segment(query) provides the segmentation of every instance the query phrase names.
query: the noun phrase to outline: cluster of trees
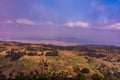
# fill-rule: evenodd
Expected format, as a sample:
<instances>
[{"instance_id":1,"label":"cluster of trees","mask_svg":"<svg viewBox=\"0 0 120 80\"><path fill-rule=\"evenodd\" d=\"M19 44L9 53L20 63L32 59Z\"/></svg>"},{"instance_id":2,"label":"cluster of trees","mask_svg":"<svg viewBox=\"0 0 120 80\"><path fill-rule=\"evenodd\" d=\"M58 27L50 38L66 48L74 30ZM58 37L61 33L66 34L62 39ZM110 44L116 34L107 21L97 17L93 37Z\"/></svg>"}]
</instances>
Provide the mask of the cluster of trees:
<instances>
[{"instance_id":1,"label":"cluster of trees","mask_svg":"<svg viewBox=\"0 0 120 80\"><path fill-rule=\"evenodd\" d=\"M5 57L5 58L9 58L10 56L11 60L13 60L13 61L21 58L24 54L20 52L10 52L12 53L8 53Z\"/></svg>"},{"instance_id":2,"label":"cluster of trees","mask_svg":"<svg viewBox=\"0 0 120 80\"><path fill-rule=\"evenodd\" d=\"M28 51L40 51L41 48L39 47L33 47L29 45L28 46L27 45L25 49Z\"/></svg>"},{"instance_id":3,"label":"cluster of trees","mask_svg":"<svg viewBox=\"0 0 120 80\"><path fill-rule=\"evenodd\" d=\"M120 47L110 46L106 46L108 47L103 47L102 49L111 53L120 53Z\"/></svg>"},{"instance_id":4,"label":"cluster of trees","mask_svg":"<svg viewBox=\"0 0 120 80\"><path fill-rule=\"evenodd\" d=\"M81 74L86 74L90 73L90 70L88 68L84 68L80 70L79 66L75 66L77 67L73 67L74 73L75 71L78 75Z\"/></svg>"},{"instance_id":5,"label":"cluster of trees","mask_svg":"<svg viewBox=\"0 0 120 80\"><path fill-rule=\"evenodd\" d=\"M106 55L104 54L100 54L102 53L98 54L100 53L86 53L85 56L94 57L99 58L106 57Z\"/></svg>"},{"instance_id":6,"label":"cluster of trees","mask_svg":"<svg viewBox=\"0 0 120 80\"><path fill-rule=\"evenodd\" d=\"M48 56L58 56L58 51L56 49L48 52L47 51L45 55Z\"/></svg>"},{"instance_id":7,"label":"cluster of trees","mask_svg":"<svg viewBox=\"0 0 120 80\"><path fill-rule=\"evenodd\" d=\"M8 53L5 57L5 58L9 58L10 56L11 60L16 60L20 58L25 55L32 56L40 56L44 54L44 53L43 49L41 52L43 53L39 54L38 53L33 51L25 52L26 51L22 52L21 51L14 49L10 49L12 50L5 52ZM44 55L49 56L58 56L58 51L55 49L52 50L45 53L47 54Z\"/></svg>"},{"instance_id":8,"label":"cluster of trees","mask_svg":"<svg viewBox=\"0 0 120 80\"><path fill-rule=\"evenodd\" d=\"M10 56L11 60L15 60L19 59L25 55L32 56L41 56L43 54L38 54L35 52L26 52L28 53L24 52L16 51L10 50L12 51L7 51L8 54L4 57L7 58L9 58Z\"/></svg>"},{"instance_id":9,"label":"cluster of trees","mask_svg":"<svg viewBox=\"0 0 120 80\"><path fill-rule=\"evenodd\" d=\"M75 47L73 46L58 46L57 48L61 50L74 50Z\"/></svg>"},{"instance_id":10,"label":"cluster of trees","mask_svg":"<svg viewBox=\"0 0 120 80\"><path fill-rule=\"evenodd\" d=\"M10 56L11 60L16 60L20 58L24 55L24 52L16 51L16 49L10 49L12 50L5 52L8 53L5 57L5 58L9 58Z\"/></svg>"},{"instance_id":11,"label":"cluster of trees","mask_svg":"<svg viewBox=\"0 0 120 80\"><path fill-rule=\"evenodd\" d=\"M51 45L52 46L46 45L40 45L42 46L38 45L37 47L34 47L30 45L28 45L27 47L26 45L26 50L29 51L45 51L54 49L55 47Z\"/></svg>"},{"instance_id":12,"label":"cluster of trees","mask_svg":"<svg viewBox=\"0 0 120 80\"><path fill-rule=\"evenodd\" d=\"M83 74L79 74L73 77L72 75L72 77L68 76L68 74L66 72L62 71L58 73L54 72L52 72L42 73L36 70L34 71L32 71L28 74L26 74L22 72L17 73L17 75L14 75L14 72L9 73L6 77L4 74L3 75L1 71L0 73L0 80L120 80L120 78L115 78L113 75L113 78L110 74L106 74L105 77L102 77L97 74L93 74L90 78L85 77Z\"/></svg>"}]
</instances>

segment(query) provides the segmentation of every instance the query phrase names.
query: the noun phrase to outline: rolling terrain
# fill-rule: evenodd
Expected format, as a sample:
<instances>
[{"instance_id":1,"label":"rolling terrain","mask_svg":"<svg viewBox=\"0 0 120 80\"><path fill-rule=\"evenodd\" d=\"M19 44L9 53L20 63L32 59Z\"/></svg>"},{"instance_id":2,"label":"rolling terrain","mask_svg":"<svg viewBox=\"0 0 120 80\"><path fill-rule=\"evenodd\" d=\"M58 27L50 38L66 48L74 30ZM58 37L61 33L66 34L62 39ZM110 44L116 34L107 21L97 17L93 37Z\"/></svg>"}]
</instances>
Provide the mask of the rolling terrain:
<instances>
[{"instance_id":1,"label":"rolling terrain","mask_svg":"<svg viewBox=\"0 0 120 80\"><path fill-rule=\"evenodd\" d=\"M68 77L74 77L80 74L84 75L86 79L90 80L89 79L95 74L97 74L101 77L105 77L107 73L111 74L108 76L112 79L110 80L120 80L120 47L107 45L87 45L61 46L54 45L48 44L37 44L14 42L0 41L0 71L6 76L10 75L9 74L9 73L14 72L13 76L14 75L16 75L18 73L22 72L26 74L28 74L32 71L37 71L40 73L49 73L49 72L53 73L57 73L64 72L67 76ZM109 80L111 79L107 79L105 80Z\"/></svg>"}]
</instances>

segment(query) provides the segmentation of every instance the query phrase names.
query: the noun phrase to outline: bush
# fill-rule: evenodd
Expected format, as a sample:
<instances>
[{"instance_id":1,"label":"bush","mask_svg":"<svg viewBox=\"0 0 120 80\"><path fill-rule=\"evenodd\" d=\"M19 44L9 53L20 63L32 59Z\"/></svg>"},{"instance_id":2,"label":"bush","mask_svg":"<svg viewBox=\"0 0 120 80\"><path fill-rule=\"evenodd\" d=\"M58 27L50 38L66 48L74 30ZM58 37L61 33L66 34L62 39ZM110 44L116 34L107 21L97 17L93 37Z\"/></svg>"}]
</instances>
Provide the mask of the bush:
<instances>
[{"instance_id":1,"label":"bush","mask_svg":"<svg viewBox=\"0 0 120 80\"><path fill-rule=\"evenodd\" d=\"M12 53L8 53L5 57L5 58L9 58L10 56L11 60L15 60L20 59L23 55L23 53L19 52L10 52Z\"/></svg>"},{"instance_id":2,"label":"bush","mask_svg":"<svg viewBox=\"0 0 120 80\"><path fill-rule=\"evenodd\" d=\"M44 55L49 56L58 56L58 52L56 51L51 51L49 52L48 52Z\"/></svg>"},{"instance_id":3,"label":"bush","mask_svg":"<svg viewBox=\"0 0 120 80\"><path fill-rule=\"evenodd\" d=\"M94 80L102 80L102 79L98 74L94 74L91 79Z\"/></svg>"},{"instance_id":4,"label":"bush","mask_svg":"<svg viewBox=\"0 0 120 80\"><path fill-rule=\"evenodd\" d=\"M84 68L80 71L83 73L89 73L90 72L88 68Z\"/></svg>"}]
</instances>

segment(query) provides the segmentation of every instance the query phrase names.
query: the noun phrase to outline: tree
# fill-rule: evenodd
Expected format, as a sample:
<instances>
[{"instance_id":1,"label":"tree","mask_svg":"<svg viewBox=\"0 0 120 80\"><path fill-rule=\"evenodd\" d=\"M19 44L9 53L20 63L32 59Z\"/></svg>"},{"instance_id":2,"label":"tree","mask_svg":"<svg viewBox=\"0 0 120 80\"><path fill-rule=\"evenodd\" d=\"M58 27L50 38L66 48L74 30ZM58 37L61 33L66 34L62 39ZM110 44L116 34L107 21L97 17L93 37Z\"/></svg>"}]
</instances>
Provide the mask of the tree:
<instances>
[{"instance_id":1,"label":"tree","mask_svg":"<svg viewBox=\"0 0 120 80\"><path fill-rule=\"evenodd\" d=\"M80 71L83 73L89 73L90 72L88 68L84 68Z\"/></svg>"}]
</instances>

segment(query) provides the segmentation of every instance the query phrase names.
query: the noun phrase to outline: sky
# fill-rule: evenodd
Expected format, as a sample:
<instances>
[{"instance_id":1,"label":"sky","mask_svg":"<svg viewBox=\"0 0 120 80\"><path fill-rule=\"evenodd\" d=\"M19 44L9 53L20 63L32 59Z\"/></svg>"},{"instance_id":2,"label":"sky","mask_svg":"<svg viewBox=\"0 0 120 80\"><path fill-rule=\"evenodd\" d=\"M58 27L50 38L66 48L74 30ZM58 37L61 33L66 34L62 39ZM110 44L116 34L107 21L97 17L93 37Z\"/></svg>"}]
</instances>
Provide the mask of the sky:
<instances>
[{"instance_id":1,"label":"sky","mask_svg":"<svg viewBox=\"0 0 120 80\"><path fill-rule=\"evenodd\" d=\"M0 39L17 40L55 40L60 41L71 42L81 44L96 44L119 45L120 47L120 0L0 0Z\"/></svg>"}]
</instances>

